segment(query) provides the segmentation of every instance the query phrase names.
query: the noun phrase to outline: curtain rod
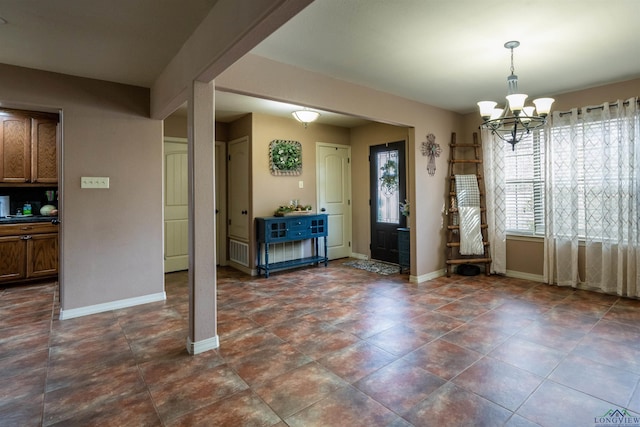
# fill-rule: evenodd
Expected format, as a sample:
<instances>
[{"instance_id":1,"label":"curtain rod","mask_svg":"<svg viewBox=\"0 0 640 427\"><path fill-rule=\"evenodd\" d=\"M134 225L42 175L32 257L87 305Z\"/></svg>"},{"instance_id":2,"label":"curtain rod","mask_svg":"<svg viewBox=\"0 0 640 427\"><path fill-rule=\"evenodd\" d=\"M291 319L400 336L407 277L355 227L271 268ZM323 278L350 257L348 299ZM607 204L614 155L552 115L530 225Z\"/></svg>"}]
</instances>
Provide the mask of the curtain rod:
<instances>
[{"instance_id":1,"label":"curtain rod","mask_svg":"<svg viewBox=\"0 0 640 427\"><path fill-rule=\"evenodd\" d=\"M594 110L603 109L604 109L604 106L600 105L602 106L588 107L583 107L586 108L586 112L590 112ZM612 107L619 107L618 103L620 102L616 101L615 102L611 102L608 104ZM571 111L568 111L564 112L560 112L559 114L561 117L565 115L568 115L572 113ZM628 99L627 101L623 101L623 105L626 106L630 105ZM636 99L636 103L640 106L640 99ZM578 114L581 114L583 108L579 108L581 109L578 109Z\"/></svg>"}]
</instances>

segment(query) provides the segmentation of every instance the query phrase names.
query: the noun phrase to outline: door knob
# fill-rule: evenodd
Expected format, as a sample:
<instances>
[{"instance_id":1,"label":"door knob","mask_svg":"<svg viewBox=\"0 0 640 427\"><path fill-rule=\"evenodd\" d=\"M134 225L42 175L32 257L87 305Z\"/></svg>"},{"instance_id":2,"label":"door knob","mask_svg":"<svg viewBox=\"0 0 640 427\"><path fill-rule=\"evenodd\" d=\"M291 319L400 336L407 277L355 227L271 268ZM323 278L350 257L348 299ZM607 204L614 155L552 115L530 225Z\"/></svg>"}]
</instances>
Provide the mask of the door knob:
<instances>
[{"instance_id":1,"label":"door knob","mask_svg":"<svg viewBox=\"0 0 640 427\"><path fill-rule=\"evenodd\" d=\"M323 207L322 209L321 207L321 212L325 212L326 210L327 209Z\"/></svg>"}]
</instances>

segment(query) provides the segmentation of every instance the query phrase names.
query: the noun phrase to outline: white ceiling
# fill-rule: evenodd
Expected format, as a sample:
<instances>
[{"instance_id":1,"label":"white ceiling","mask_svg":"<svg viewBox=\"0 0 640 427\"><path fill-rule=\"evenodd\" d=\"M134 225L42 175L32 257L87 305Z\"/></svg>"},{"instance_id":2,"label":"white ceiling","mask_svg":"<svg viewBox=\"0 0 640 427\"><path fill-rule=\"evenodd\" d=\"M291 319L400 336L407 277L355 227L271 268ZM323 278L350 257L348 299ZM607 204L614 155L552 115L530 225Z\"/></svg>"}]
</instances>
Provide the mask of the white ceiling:
<instances>
[{"instance_id":1,"label":"white ceiling","mask_svg":"<svg viewBox=\"0 0 640 427\"><path fill-rule=\"evenodd\" d=\"M640 77L640 38L637 33L637 22L640 15L640 0L317 0L252 51L258 55L457 112L466 113L474 110L476 101L484 99L502 100L506 90L506 77L509 73L509 51L502 46L508 40L519 40L521 45L515 52L515 69L520 78L520 89L532 97L562 93ZM112 0L104 2L81 0L3 0L0 4L0 14L8 23L0 26L0 62L15 65L148 87L217 0ZM252 111L288 115L294 106L217 93L217 117L227 117ZM350 126L354 123L339 115L324 113L320 121L344 120L339 125Z\"/></svg>"}]
</instances>

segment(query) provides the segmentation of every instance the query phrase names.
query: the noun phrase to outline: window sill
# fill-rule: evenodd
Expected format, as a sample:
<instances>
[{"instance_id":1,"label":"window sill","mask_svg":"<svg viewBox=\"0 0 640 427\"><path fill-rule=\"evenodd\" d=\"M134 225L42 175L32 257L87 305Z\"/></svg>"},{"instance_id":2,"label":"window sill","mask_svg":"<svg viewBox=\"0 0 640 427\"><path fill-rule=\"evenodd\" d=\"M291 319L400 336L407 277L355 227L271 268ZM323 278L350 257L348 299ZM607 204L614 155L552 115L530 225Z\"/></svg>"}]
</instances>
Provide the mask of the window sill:
<instances>
[{"instance_id":1,"label":"window sill","mask_svg":"<svg viewBox=\"0 0 640 427\"><path fill-rule=\"evenodd\" d=\"M506 237L507 240L517 241L534 242L541 242L545 239L544 238L543 236L525 235L515 234L507 234Z\"/></svg>"},{"instance_id":2,"label":"window sill","mask_svg":"<svg viewBox=\"0 0 640 427\"><path fill-rule=\"evenodd\" d=\"M525 235L513 234L507 234L506 237L507 240L516 241L543 243L544 239L544 236ZM584 239L580 237L578 244L581 247L585 247L586 243Z\"/></svg>"}]
</instances>

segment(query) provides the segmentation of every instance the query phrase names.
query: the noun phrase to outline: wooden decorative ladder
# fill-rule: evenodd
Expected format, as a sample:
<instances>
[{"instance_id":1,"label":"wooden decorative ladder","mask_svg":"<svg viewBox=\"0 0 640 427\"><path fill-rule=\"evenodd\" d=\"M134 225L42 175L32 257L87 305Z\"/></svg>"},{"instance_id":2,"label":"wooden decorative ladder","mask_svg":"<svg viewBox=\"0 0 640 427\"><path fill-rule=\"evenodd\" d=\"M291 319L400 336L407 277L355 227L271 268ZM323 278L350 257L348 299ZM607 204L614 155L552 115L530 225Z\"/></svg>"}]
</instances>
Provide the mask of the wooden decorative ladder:
<instances>
[{"instance_id":1,"label":"wooden decorative ladder","mask_svg":"<svg viewBox=\"0 0 640 427\"><path fill-rule=\"evenodd\" d=\"M490 274L491 259L490 255L487 228L486 211L483 177L483 163L481 155L481 146L479 142L477 133L473 133L473 144L458 144L456 140L456 132L451 135L449 169L448 178L449 182L448 209L447 215L448 219L447 227L446 262L446 274L448 278L451 274L455 265L466 264L484 264L486 276ZM456 185L456 174L473 174L474 172L477 178L480 197L480 209L481 231L484 251L483 255L460 255L460 232ZM468 152L473 148L474 158L458 158L456 150L461 150Z\"/></svg>"}]
</instances>

